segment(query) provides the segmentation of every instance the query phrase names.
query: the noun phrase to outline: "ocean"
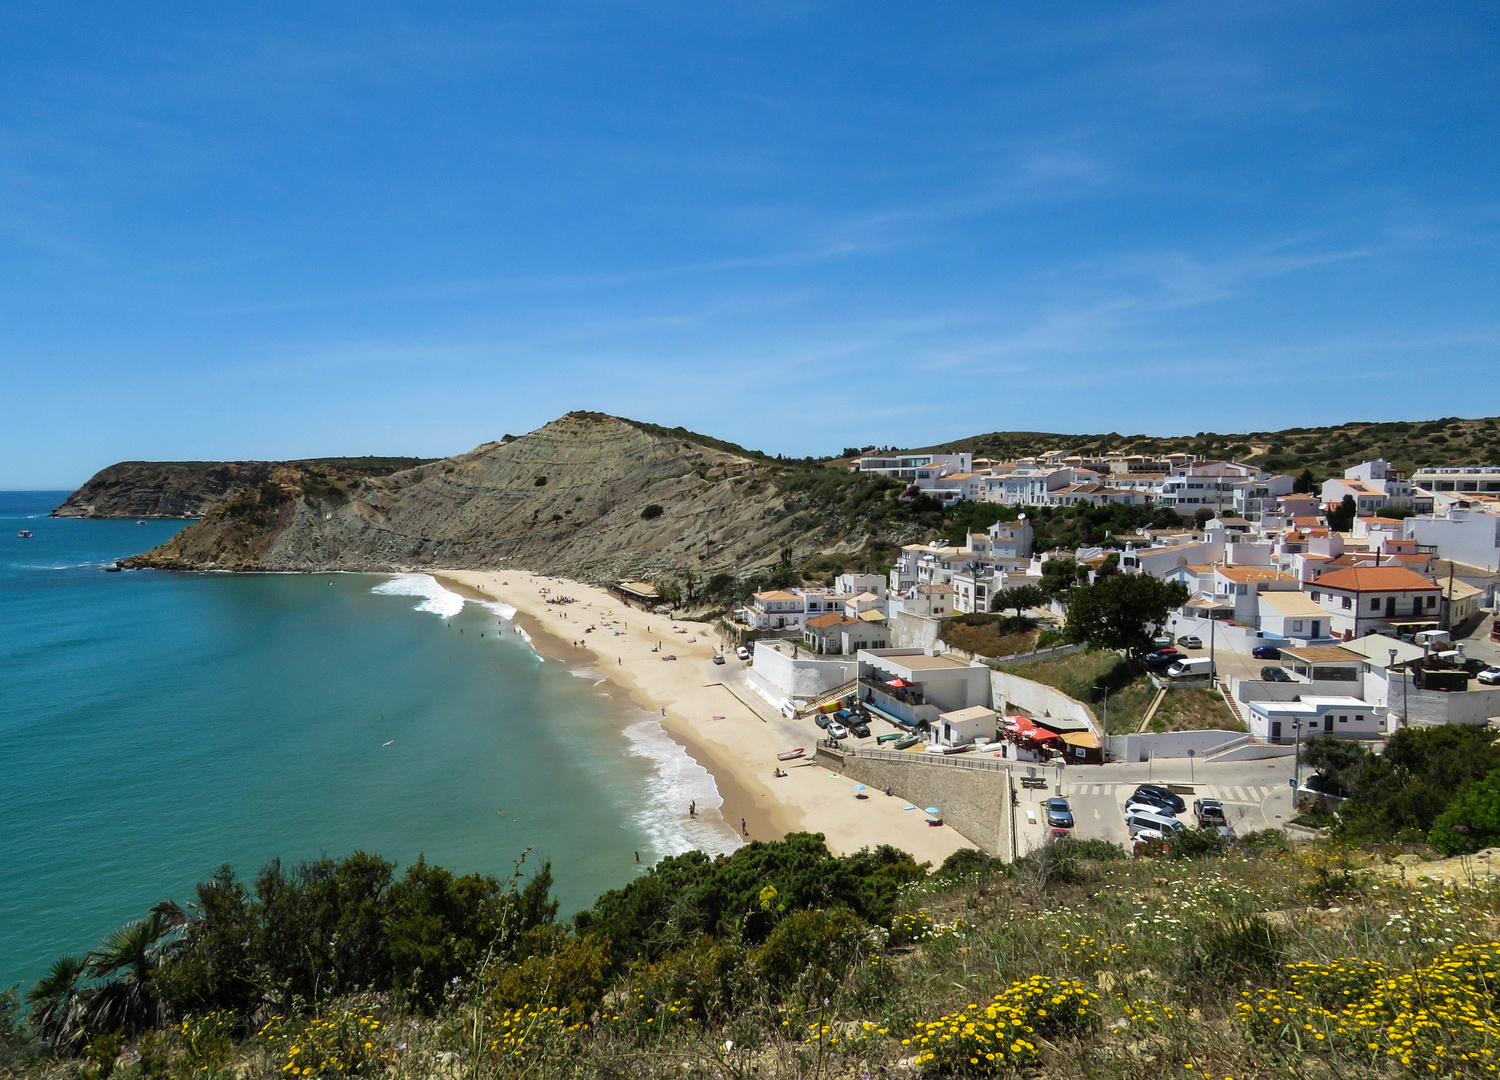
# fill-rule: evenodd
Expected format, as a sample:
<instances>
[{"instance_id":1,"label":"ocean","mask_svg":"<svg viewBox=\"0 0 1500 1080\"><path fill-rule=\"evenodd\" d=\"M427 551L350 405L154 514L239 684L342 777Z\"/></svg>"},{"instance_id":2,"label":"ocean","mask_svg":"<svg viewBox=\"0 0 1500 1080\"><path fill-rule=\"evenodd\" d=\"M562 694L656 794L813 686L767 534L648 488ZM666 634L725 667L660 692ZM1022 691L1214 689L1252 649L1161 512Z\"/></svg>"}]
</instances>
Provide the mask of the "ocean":
<instances>
[{"instance_id":1,"label":"ocean","mask_svg":"<svg viewBox=\"0 0 1500 1080\"><path fill-rule=\"evenodd\" d=\"M526 847L528 868L551 861L564 914L580 909L664 856L692 849L728 852L739 842L712 814L695 821L682 813L689 800L711 810L720 804L712 778L643 711L622 706L603 692L598 672L538 656L504 604L465 601L424 575L103 573L101 567L165 541L185 523L53 519L45 516L66 492L0 492L0 926L0 987L35 979L60 954L90 950L109 932L164 898L191 901L193 885L227 862L248 880L272 857L287 863L363 850L406 865L420 855L453 871L507 875Z\"/></svg>"}]
</instances>

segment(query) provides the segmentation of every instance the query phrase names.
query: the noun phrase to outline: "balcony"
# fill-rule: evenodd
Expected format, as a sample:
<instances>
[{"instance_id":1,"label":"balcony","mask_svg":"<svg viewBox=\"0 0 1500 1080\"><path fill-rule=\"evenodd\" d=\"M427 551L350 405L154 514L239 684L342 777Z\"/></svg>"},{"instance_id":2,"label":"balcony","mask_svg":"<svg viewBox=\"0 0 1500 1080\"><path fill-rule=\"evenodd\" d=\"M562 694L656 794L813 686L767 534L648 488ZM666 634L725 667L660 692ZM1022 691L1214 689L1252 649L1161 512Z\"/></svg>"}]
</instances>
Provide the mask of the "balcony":
<instances>
[{"instance_id":1,"label":"balcony","mask_svg":"<svg viewBox=\"0 0 1500 1080\"><path fill-rule=\"evenodd\" d=\"M917 689L891 687L872 677L862 675L858 682L860 700L870 707L889 716L901 724L913 728L930 726L936 723L941 711L937 706L926 703L924 695Z\"/></svg>"}]
</instances>

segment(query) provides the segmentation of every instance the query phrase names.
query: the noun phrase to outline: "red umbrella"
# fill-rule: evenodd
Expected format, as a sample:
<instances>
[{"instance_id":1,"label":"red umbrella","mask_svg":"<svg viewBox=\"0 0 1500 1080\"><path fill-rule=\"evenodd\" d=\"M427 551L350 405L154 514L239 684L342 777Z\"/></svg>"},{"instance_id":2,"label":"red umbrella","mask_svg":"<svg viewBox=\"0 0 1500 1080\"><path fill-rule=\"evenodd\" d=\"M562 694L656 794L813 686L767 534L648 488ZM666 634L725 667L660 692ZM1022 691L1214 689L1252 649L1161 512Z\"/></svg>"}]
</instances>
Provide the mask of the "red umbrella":
<instances>
[{"instance_id":1,"label":"red umbrella","mask_svg":"<svg viewBox=\"0 0 1500 1080\"><path fill-rule=\"evenodd\" d=\"M896 688L907 688L913 685L913 684L898 677L898 678L887 681L886 685Z\"/></svg>"}]
</instances>

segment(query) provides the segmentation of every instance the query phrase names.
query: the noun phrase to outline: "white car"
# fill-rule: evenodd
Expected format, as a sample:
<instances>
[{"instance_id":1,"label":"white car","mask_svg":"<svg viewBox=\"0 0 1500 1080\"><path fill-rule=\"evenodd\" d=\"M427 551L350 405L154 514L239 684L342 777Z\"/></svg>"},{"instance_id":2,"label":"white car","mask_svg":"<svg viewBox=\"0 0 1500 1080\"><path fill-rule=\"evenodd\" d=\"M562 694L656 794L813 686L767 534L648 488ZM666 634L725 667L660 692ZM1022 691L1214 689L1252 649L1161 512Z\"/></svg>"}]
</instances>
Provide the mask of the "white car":
<instances>
[{"instance_id":1,"label":"white car","mask_svg":"<svg viewBox=\"0 0 1500 1080\"><path fill-rule=\"evenodd\" d=\"M1479 682L1488 685L1500 685L1500 666L1492 666L1478 673L1477 678Z\"/></svg>"},{"instance_id":2,"label":"white car","mask_svg":"<svg viewBox=\"0 0 1500 1080\"><path fill-rule=\"evenodd\" d=\"M742 661L749 661L751 657L750 651L744 646L739 646L736 651L737 658Z\"/></svg>"},{"instance_id":3,"label":"white car","mask_svg":"<svg viewBox=\"0 0 1500 1080\"><path fill-rule=\"evenodd\" d=\"M833 721L828 726L826 730L830 738L837 740L842 740L848 738L849 732L842 724L837 721Z\"/></svg>"},{"instance_id":4,"label":"white car","mask_svg":"<svg viewBox=\"0 0 1500 1080\"><path fill-rule=\"evenodd\" d=\"M1171 808L1152 802L1132 800L1126 803L1123 812L1125 817L1129 817L1135 813L1147 813L1158 814L1164 817L1175 818L1176 814Z\"/></svg>"}]
</instances>

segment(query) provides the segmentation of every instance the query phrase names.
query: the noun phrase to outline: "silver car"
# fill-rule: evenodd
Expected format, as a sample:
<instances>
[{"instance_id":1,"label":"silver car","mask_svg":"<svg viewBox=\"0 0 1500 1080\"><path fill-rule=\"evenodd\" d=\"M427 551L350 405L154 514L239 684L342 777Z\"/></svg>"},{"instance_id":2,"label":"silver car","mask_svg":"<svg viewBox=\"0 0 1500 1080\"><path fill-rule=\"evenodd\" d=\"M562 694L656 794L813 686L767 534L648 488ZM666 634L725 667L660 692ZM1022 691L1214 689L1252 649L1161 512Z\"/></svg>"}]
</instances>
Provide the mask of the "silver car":
<instances>
[{"instance_id":1,"label":"silver car","mask_svg":"<svg viewBox=\"0 0 1500 1080\"><path fill-rule=\"evenodd\" d=\"M832 721L826 729L830 738L837 740L842 740L848 738L849 734L848 730L842 724L837 721Z\"/></svg>"}]
</instances>

